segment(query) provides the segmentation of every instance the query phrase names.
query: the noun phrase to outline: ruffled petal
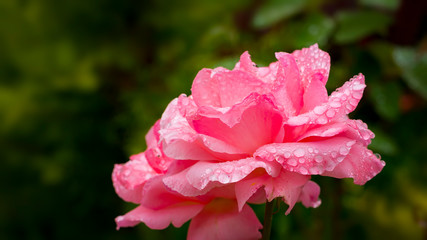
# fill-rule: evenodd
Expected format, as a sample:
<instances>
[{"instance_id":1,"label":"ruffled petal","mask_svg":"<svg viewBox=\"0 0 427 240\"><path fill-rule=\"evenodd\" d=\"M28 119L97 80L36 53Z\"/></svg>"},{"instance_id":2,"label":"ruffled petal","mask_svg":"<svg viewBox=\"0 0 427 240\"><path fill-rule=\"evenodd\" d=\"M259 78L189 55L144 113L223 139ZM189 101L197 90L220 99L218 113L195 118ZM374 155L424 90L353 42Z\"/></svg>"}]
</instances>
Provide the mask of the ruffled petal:
<instances>
[{"instance_id":1,"label":"ruffled petal","mask_svg":"<svg viewBox=\"0 0 427 240\"><path fill-rule=\"evenodd\" d=\"M365 87L364 78L363 74L359 74L348 81L341 87L331 94L327 102L316 107L312 111L293 117L289 118L286 124L290 126L316 125L318 124L323 125L333 121L334 120L339 119L348 114L354 110L358 104L363 94L363 91Z\"/></svg>"},{"instance_id":2,"label":"ruffled petal","mask_svg":"<svg viewBox=\"0 0 427 240\"><path fill-rule=\"evenodd\" d=\"M210 160L219 159L228 160L241 158L247 155L237 148L218 139L202 134L197 133L190 125L185 115L194 115L194 101L190 98L182 95L178 98L173 100L168 106L164 113L160 122L160 137L162 141L163 151L167 157L179 160L185 160L189 159L200 160Z\"/></svg>"},{"instance_id":3,"label":"ruffled petal","mask_svg":"<svg viewBox=\"0 0 427 240\"><path fill-rule=\"evenodd\" d=\"M145 183L150 179L160 174L153 170L146 160L145 153L141 153L136 155L131 156L131 161L129 161L124 164L115 164L112 176L113 184L116 192L120 197L126 201L130 202L139 203L141 200L142 194L142 190Z\"/></svg>"},{"instance_id":4,"label":"ruffled petal","mask_svg":"<svg viewBox=\"0 0 427 240\"><path fill-rule=\"evenodd\" d=\"M202 189L206 188L210 184L220 183L223 184L228 184L237 182L241 180L247 176L256 169L259 168L264 169L267 174L274 177L280 173L281 166L274 162L267 162L256 160L253 158L247 158L233 161L221 162L220 163L203 161L197 163L190 168L187 174L187 178L191 185L192 185L198 189Z\"/></svg>"},{"instance_id":5,"label":"ruffled petal","mask_svg":"<svg viewBox=\"0 0 427 240\"><path fill-rule=\"evenodd\" d=\"M224 199L216 199L208 205L196 216L192 220L189 227L187 239L190 240L197 240L201 239L210 240L236 240L259 239L261 238L261 234L259 230L262 226L252 209L247 205L244 206L241 211L238 210L237 205L234 200Z\"/></svg>"},{"instance_id":6,"label":"ruffled petal","mask_svg":"<svg viewBox=\"0 0 427 240\"><path fill-rule=\"evenodd\" d=\"M323 81L321 80L325 77L319 73L311 76L304 89L303 100L303 109L302 107L301 113L303 113L307 112L311 110L315 107L324 103L328 101L328 95L327 90Z\"/></svg>"},{"instance_id":7,"label":"ruffled petal","mask_svg":"<svg viewBox=\"0 0 427 240\"><path fill-rule=\"evenodd\" d=\"M176 227L180 227L186 222L192 218L196 215L203 209L204 205L199 203L191 202L183 202L183 203L170 206L166 208L154 210L154 209L147 208L141 205L126 214L122 216L118 216L115 220L117 225L117 229L124 227L131 227L136 225L142 222L152 229L165 229L171 223Z\"/></svg>"},{"instance_id":8,"label":"ruffled petal","mask_svg":"<svg viewBox=\"0 0 427 240\"><path fill-rule=\"evenodd\" d=\"M194 116L191 122L193 127L198 133L210 136L217 139L234 146L239 149L248 154L252 154L258 147L275 141L276 137L279 133L283 122L283 118L280 112L275 106L271 99L265 95L261 95L254 93L249 96L240 104L235 105L229 110L223 113L209 107L200 108L198 113Z\"/></svg>"},{"instance_id":9,"label":"ruffled petal","mask_svg":"<svg viewBox=\"0 0 427 240\"><path fill-rule=\"evenodd\" d=\"M292 54L295 58L299 69L301 73L302 81L307 84L308 82L313 75L318 75L322 77L319 80L323 83L323 87L326 83L329 75L330 65L330 57L328 53L323 51L319 49L317 43L307 48L302 48L304 49L294 51Z\"/></svg>"},{"instance_id":10,"label":"ruffled petal","mask_svg":"<svg viewBox=\"0 0 427 240\"><path fill-rule=\"evenodd\" d=\"M266 145L257 150L254 155L256 157L268 161L275 161L281 164L284 169L290 171L306 175L322 174L325 171L330 171L334 169L338 163L342 162L349 153L351 148L357 141L342 137L335 137L333 138L310 142L275 143Z\"/></svg>"},{"instance_id":11,"label":"ruffled petal","mask_svg":"<svg viewBox=\"0 0 427 240\"><path fill-rule=\"evenodd\" d=\"M299 199L305 207L309 207L316 208L321 205L321 200L319 199L320 189L319 185L312 181L308 181L304 186L302 189L301 195L300 195Z\"/></svg>"},{"instance_id":12,"label":"ruffled petal","mask_svg":"<svg viewBox=\"0 0 427 240\"><path fill-rule=\"evenodd\" d=\"M255 63L252 62L250 55L247 50L240 56L240 61L237 63L236 64L234 69L232 70L240 70L251 74L255 76L258 70Z\"/></svg>"},{"instance_id":13,"label":"ruffled petal","mask_svg":"<svg viewBox=\"0 0 427 240\"><path fill-rule=\"evenodd\" d=\"M303 89L301 83L300 74L296 63L294 58L291 54L280 52L276 53L276 57L279 61L278 62L278 68L277 73L276 80L274 84L272 92L276 100L283 108L286 116L294 116L300 113L303 103Z\"/></svg>"},{"instance_id":14,"label":"ruffled petal","mask_svg":"<svg viewBox=\"0 0 427 240\"><path fill-rule=\"evenodd\" d=\"M334 122L316 127L309 130L298 138L297 141L307 141L314 138L327 138L337 136L346 137L350 139L356 140L357 142L361 143L365 146L369 145L372 139L375 135L370 131L365 123L360 120L345 119L344 121Z\"/></svg>"},{"instance_id":15,"label":"ruffled petal","mask_svg":"<svg viewBox=\"0 0 427 240\"><path fill-rule=\"evenodd\" d=\"M241 101L250 94L254 92L263 93L265 90L264 83L253 75L247 72L239 70L235 70L231 71L222 69L219 70L203 69L197 75L193 83L192 90L192 95L196 104L199 106L211 106L220 108L233 106Z\"/></svg>"},{"instance_id":16,"label":"ruffled petal","mask_svg":"<svg viewBox=\"0 0 427 240\"><path fill-rule=\"evenodd\" d=\"M381 160L367 148L361 144L357 144L352 147L350 152L346 158L332 170L324 172L322 175L327 176L338 178L353 178L355 184L364 185L368 181L380 172L385 165L385 162Z\"/></svg>"}]
</instances>

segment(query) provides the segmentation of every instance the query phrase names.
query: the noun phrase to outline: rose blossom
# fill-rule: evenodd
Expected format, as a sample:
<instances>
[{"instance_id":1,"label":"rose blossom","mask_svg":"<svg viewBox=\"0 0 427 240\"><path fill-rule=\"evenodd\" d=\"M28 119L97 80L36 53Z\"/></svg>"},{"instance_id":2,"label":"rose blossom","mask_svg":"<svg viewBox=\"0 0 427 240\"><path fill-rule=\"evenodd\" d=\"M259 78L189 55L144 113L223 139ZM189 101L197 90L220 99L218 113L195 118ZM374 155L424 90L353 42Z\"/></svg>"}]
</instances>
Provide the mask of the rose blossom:
<instances>
[{"instance_id":1,"label":"rose blossom","mask_svg":"<svg viewBox=\"0 0 427 240\"><path fill-rule=\"evenodd\" d=\"M261 203L280 197L289 205L287 215L298 200L308 207L316 207L320 205L318 185L310 180L310 175L320 175L338 178L354 178L354 183L362 185L381 171L385 164L367 148L374 135L361 120L350 120L347 115L355 109L362 96L365 87L363 74L356 75L329 96L325 87L328 77L330 65L330 56L316 45L291 53L276 53L277 61L266 67L256 67L246 51L232 71L224 68L202 69L194 79L191 96L181 95L170 103L161 118L147 135L148 149L140 155L140 160L134 159L123 165L116 165L113 175L113 180L117 193L125 200L141 204L138 208L122 217L117 218L118 226L132 226L141 221L156 229L165 228L171 221L176 227L193 218L187 238L205 236L214 239L235 239L239 235L223 224L216 231L209 227L210 218L225 219L218 209L229 209L225 214L231 214L233 221L252 230L245 238L258 238L257 231L260 227L247 203ZM173 215L179 212L169 208L176 205L192 208L180 217ZM163 219L161 226L155 226L150 222L159 217ZM217 208L211 206L225 203L231 207ZM150 204L157 201L168 203L160 206ZM252 220L244 223L242 215ZM195 234L193 229L202 229Z\"/></svg>"}]
</instances>

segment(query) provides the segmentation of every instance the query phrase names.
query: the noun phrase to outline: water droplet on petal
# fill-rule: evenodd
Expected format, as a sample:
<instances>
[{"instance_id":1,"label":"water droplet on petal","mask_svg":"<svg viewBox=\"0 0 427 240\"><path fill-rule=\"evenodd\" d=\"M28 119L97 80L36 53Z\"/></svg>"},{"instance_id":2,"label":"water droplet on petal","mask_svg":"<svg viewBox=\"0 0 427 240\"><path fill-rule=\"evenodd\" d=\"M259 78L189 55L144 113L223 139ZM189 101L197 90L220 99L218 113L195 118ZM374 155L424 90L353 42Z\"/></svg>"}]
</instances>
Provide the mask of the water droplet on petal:
<instances>
[{"instance_id":1,"label":"water droplet on petal","mask_svg":"<svg viewBox=\"0 0 427 240\"><path fill-rule=\"evenodd\" d=\"M212 169L210 168L209 168L205 170L205 173L208 174L212 173Z\"/></svg>"},{"instance_id":2,"label":"water droplet on petal","mask_svg":"<svg viewBox=\"0 0 427 240\"><path fill-rule=\"evenodd\" d=\"M339 149L339 153L342 155L347 155L349 153L349 149L345 147L342 147Z\"/></svg>"},{"instance_id":3,"label":"water droplet on petal","mask_svg":"<svg viewBox=\"0 0 427 240\"><path fill-rule=\"evenodd\" d=\"M311 153L313 153L313 148L309 147L311 148L308 148L308 152Z\"/></svg>"},{"instance_id":4,"label":"water droplet on petal","mask_svg":"<svg viewBox=\"0 0 427 240\"><path fill-rule=\"evenodd\" d=\"M306 154L305 153L304 149L300 148L297 149L293 152L296 157L302 157Z\"/></svg>"},{"instance_id":5,"label":"water droplet on petal","mask_svg":"<svg viewBox=\"0 0 427 240\"><path fill-rule=\"evenodd\" d=\"M224 174L220 174L218 177L218 181L221 183L225 183L224 184L229 182L230 178L227 174L223 173Z\"/></svg>"},{"instance_id":6,"label":"water droplet on petal","mask_svg":"<svg viewBox=\"0 0 427 240\"><path fill-rule=\"evenodd\" d=\"M285 158L289 158L291 155L291 153L289 152L285 152L284 154Z\"/></svg>"},{"instance_id":7,"label":"water droplet on petal","mask_svg":"<svg viewBox=\"0 0 427 240\"><path fill-rule=\"evenodd\" d=\"M328 121L326 117L325 116L321 116L315 121L319 124L326 124Z\"/></svg>"},{"instance_id":8,"label":"water droplet on petal","mask_svg":"<svg viewBox=\"0 0 427 240\"><path fill-rule=\"evenodd\" d=\"M334 117L335 115L335 110L331 109L330 109L326 112L326 116L330 118Z\"/></svg>"},{"instance_id":9,"label":"water droplet on petal","mask_svg":"<svg viewBox=\"0 0 427 240\"><path fill-rule=\"evenodd\" d=\"M320 115L324 113L326 111L327 107L325 106L316 106L313 110L314 113L318 115Z\"/></svg>"},{"instance_id":10,"label":"water droplet on petal","mask_svg":"<svg viewBox=\"0 0 427 240\"><path fill-rule=\"evenodd\" d=\"M337 157L337 152L333 151L332 150L331 155L334 159L335 158Z\"/></svg>"},{"instance_id":11,"label":"water droplet on petal","mask_svg":"<svg viewBox=\"0 0 427 240\"><path fill-rule=\"evenodd\" d=\"M287 163L291 166L296 166L297 164L297 163L296 159L292 158L290 159L289 159Z\"/></svg>"},{"instance_id":12,"label":"water droplet on petal","mask_svg":"<svg viewBox=\"0 0 427 240\"><path fill-rule=\"evenodd\" d=\"M323 157L320 155L316 155L318 156L315 156L314 160L318 163L322 162L323 161Z\"/></svg>"},{"instance_id":13,"label":"water droplet on petal","mask_svg":"<svg viewBox=\"0 0 427 240\"><path fill-rule=\"evenodd\" d=\"M304 163L305 161L305 159L304 158L300 158L299 161L300 163Z\"/></svg>"},{"instance_id":14,"label":"water droplet on petal","mask_svg":"<svg viewBox=\"0 0 427 240\"><path fill-rule=\"evenodd\" d=\"M304 175L308 174L308 172L306 168L305 167L301 167L299 170L300 173Z\"/></svg>"},{"instance_id":15,"label":"water droplet on petal","mask_svg":"<svg viewBox=\"0 0 427 240\"><path fill-rule=\"evenodd\" d=\"M330 103L330 106L334 108L338 108L341 107L341 103L339 102L334 101Z\"/></svg>"},{"instance_id":16,"label":"water droplet on petal","mask_svg":"<svg viewBox=\"0 0 427 240\"><path fill-rule=\"evenodd\" d=\"M375 153L375 156L379 159L381 159L381 155L377 153Z\"/></svg>"}]
</instances>

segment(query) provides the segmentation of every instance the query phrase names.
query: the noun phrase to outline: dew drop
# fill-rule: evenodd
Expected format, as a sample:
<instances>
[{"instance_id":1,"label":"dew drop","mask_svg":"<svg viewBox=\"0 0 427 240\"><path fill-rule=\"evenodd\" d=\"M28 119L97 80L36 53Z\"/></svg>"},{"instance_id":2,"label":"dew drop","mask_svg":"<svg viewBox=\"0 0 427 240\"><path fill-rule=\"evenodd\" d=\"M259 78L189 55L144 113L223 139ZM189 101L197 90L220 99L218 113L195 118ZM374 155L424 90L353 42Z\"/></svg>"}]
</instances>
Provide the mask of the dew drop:
<instances>
[{"instance_id":1,"label":"dew drop","mask_svg":"<svg viewBox=\"0 0 427 240\"><path fill-rule=\"evenodd\" d=\"M291 153L289 152L285 152L284 154L285 158L289 158L291 155Z\"/></svg>"},{"instance_id":2,"label":"dew drop","mask_svg":"<svg viewBox=\"0 0 427 240\"><path fill-rule=\"evenodd\" d=\"M205 170L205 173L208 174L212 173L212 169L210 168L209 168Z\"/></svg>"},{"instance_id":3,"label":"dew drop","mask_svg":"<svg viewBox=\"0 0 427 240\"><path fill-rule=\"evenodd\" d=\"M350 147L355 143L351 142L347 142L346 145L348 147Z\"/></svg>"},{"instance_id":4,"label":"dew drop","mask_svg":"<svg viewBox=\"0 0 427 240\"><path fill-rule=\"evenodd\" d=\"M304 175L308 174L308 172L306 168L305 167L301 167L299 170L300 173Z\"/></svg>"},{"instance_id":5,"label":"dew drop","mask_svg":"<svg viewBox=\"0 0 427 240\"><path fill-rule=\"evenodd\" d=\"M333 151L332 150L331 155L334 159L335 158L337 157L337 152Z\"/></svg>"},{"instance_id":6,"label":"dew drop","mask_svg":"<svg viewBox=\"0 0 427 240\"><path fill-rule=\"evenodd\" d=\"M300 163L304 163L305 161L305 159L304 158L300 158L299 161Z\"/></svg>"},{"instance_id":7,"label":"dew drop","mask_svg":"<svg viewBox=\"0 0 427 240\"><path fill-rule=\"evenodd\" d=\"M381 159L381 155L377 153L375 153L375 156L379 159Z\"/></svg>"},{"instance_id":8,"label":"dew drop","mask_svg":"<svg viewBox=\"0 0 427 240\"><path fill-rule=\"evenodd\" d=\"M339 153L342 155L347 155L349 153L349 149L345 147L342 147L339 149Z\"/></svg>"},{"instance_id":9,"label":"dew drop","mask_svg":"<svg viewBox=\"0 0 427 240\"><path fill-rule=\"evenodd\" d=\"M297 163L296 159L292 158L290 159L289 159L287 163L291 166L296 166L297 164Z\"/></svg>"},{"instance_id":10,"label":"dew drop","mask_svg":"<svg viewBox=\"0 0 427 240\"><path fill-rule=\"evenodd\" d=\"M218 181L221 183L228 183L230 179L230 177L226 174L220 174L218 177Z\"/></svg>"},{"instance_id":11,"label":"dew drop","mask_svg":"<svg viewBox=\"0 0 427 240\"><path fill-rule=\"evenodd\" d=\"M364 84L356 83L355 83L352 88L352 89L357 91L360 90L364 89L365 85Z\"/></svg>"},{"instance_id":12,"label":"dew drop","mask_svg":"<svg viewBox=\"0 0 427 240\"><path fill-rule=\"evenodd\" d=\"M326 116L330 118L334 117L335 115L335 110L331 109L330 109L326 112Z\"/></svg>"},{"instance_id":13,"label":"dew drop","mask_svg":"<svg viewBox=\"0 0 427 240\"><path fill-rule=\"evenodd\" d=\"M314 108L313 111L315 114L319 115L323 114L326 110L327 109L326 106L318 106Z\"/></svg>"},{"instance_id":14,"label":"dew drop","mask_svg":"<svg viewBox=\"0 0 427 240\"><path fill-rule=\"evenodd\" d=\"M296 157L302 157L306 154L305 153L304 149L300 148L296 149L293 153Z\"/></svg>"},{"instance_id":15,"label":"dew drop","mask_svg":"<svg viewBox=\"0 0 427 240\"><path fill-rule=\"evenodd\" d=\"M324 116L322 116L320 117L315 121L319 124L326 124L328 121L326 117Z\"/></svg>"},{"instance_id":16,"label":"dew drop","mask_svg":"<svg viewBox=\"0 0 427 240\"><path fill-rule=\"evenodd\" d=\"M330 106L334 108L338 108L341 107L341 103L339 102L334 101L330 103Z\"/></svg>"},{"instance_id":17,"label":"dew drop","mask_svg":"<svg viewBox=\"0 0 427 240\"><path fill-rule=\"evenodd\" d=\"M309 147L311 148L308 148L308 152L311 153L313 153L313 148Z\"/></svg>"},{"instance_id":18,"label":"dew drop","mask_svg":"<svg viewBox=\"0 0 427 240\"><path fill-rule=\"evenodd\" d=\"M272 146L267 146L266 148L266 152L267 151L273 154L276 153L276 148Z\"/></svg>"},{"instance_id":19,"label":"dew drop","mask_svg":"<svg viewBox=\"0 0 427 240\"><path fill-rule=\"evenodd\" d=\"M319 155L315 156L314 160L318 163L319 163L323 161L323 157Z\"/></svg>"}]
</instances>

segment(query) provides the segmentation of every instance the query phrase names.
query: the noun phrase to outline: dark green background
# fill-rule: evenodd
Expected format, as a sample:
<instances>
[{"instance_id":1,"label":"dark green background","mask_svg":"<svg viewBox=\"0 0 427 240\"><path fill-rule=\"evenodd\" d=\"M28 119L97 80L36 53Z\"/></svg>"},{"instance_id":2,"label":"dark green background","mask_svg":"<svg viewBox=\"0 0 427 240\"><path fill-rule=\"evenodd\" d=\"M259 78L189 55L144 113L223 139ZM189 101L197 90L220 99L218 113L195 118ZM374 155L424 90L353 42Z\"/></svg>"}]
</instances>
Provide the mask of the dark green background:
<instances>
[{"instance_id":1,"label":"dark green background","mask_svg":"<svg viewBox=\"0 0 427 240\"><path fill-rule=\"evenodd\" d=\"M331 74L327 86L330 92L361 71L366 76L367 88L363 99L351 117L363 119L377 135L370 147L388 163L383 171L364 186L353 185L351 180L339 180L323 177L314 177L321 187L322 205L316 209L307 209L298 204L288 217L284 215L285 206L274 216L273 239L427 239L427 227L427 66L426 1L373 0L345 1L310 0L266 0L262 1L198 0L167 1L101 0L80 1L72 0L2 0L0 6L0 239L185 239L188 223L179 230L171 227L163 231L153 231L141 224L134 228L115 230L114 218L132 209L134 205L126 203L115 194L110 177L114 164L127 161L128 156L145 150L144 136L148 129L161 115L168 102L181 93L189 94L193 78L202 67L233 67L242 52L248 49L257 65L265 66L274 60L275 51L291 51L317 43L330 54L332 59ZM261 220L264 206L254 206Z\"/></svg>"}]
</instances>

